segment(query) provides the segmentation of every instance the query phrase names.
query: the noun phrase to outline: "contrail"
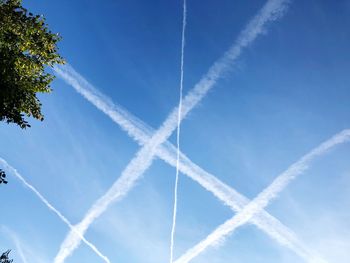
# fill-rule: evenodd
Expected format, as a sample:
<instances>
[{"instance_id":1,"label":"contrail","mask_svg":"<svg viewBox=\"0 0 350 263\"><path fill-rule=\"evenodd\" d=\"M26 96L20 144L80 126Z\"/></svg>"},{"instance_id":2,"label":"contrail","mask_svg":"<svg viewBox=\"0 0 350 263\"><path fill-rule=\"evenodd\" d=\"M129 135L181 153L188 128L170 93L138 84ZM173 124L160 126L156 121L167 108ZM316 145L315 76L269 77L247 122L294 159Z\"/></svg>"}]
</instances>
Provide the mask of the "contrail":
<instances>
[{"instance_id":1,"label":"contrail","mask_svg":"<svg viewBox=\"0 0 350 263\"><path fill-rule=\"evenodd\" d=\"M112 103L110 99L100 93L86 80L80 75L70 66L66 66L55 69L56 73L90 102L109 117L141 145L144 145L151 137L155 130L119 106ZM229 186L222 182L216 177L195 164L185 155L180 152L180 157L179 170L201 185L202 187L211 192L221 201L235 212L239 212L248 204L250 200ZM251 220L257 227L264 231L272 238L282 245L287 247L292 250L308 263L310 258L317 257L298 239L294 233L285 226L277 219L272 216L265 211L262 211L255 216ZM176 167L177 163L177 148L167 141L157 148L157 156L164 160L168 164ZM66 244L64 247L69 245L65 241L62 245Z\"/></svg>"},{"instance_id":2,"label":"contrail","mask_svg":"<svg viewBox=\"0 0 350 263\"><path fill-rule=\"evenodd\" d=\"M107 98L99 92L70 66L55 68L56 73L90 102L107 115L134 139L141 145L145 144L151 137L154 132L151 128L119 106L115 105ZM185 155L181 154L179 170L183 173L187 175L201 185L207 190L212 192L217 198L221 200L234 211L239 212L250 200L219 180L214 175L210 174L189 160ZM301 257L306 260L314 253L309 251L301 241L297 239L294 233L284 226L281 222L264 211L255 216L251 221L268 234L275 240L281 244L291 249ZM157 155L172 166L176 166L176 148L168 142L165 143L157 148ZM62 248L71 246L69 242L80 244L79 238L74 235L74 233L70 233L60 247Z\"/></svg>"},{"instance_id":3,"label":"contrail","mask_svg":"<svg viewBox=\"0 0 350 263\"><path fill-rule=\"evenodd\" d=\"M188 262L201 253L208 247L224 239L227 235L231 233L238 227L246 223L256 214L262 211L270 202L272 200L295 178L303 173L308 169L311 162L317 157L324 154L332 148L340 144L350 141L350 128L337 134L317 147L307 154L303 156L300 160L293 164L285 171L281 174L252 201L237 214L220 226L203 240L195 246L187 251L185 254L175 261L175 263L186 263ZM325 262L318 259L316 259L312 262Z\"/></svg>"},{"instance_id":4,"label":"contrail","mask_svg":"<svg viewBox=\"0 0 350 263\"><path fill-rule=\"evenodd\" d=\"M16 177L28 188L32 191L33 191L36 196L52 211L76 234L80 237L83 242L87 245L101 258L105 261L105 262L110 263L110 260L105 256L91 243L87 240L86 240L84 236L79 233L66 217L52 205L47 200L46 198L41 195L35 187L30 184L21 176L17 170L8 164L5 160L0 157L0 162L2 166Z\"/></svg>"},{"instance_id":5,"label":"contrail","mask_svg":"<svg viewBox=\"0 0 350 263\"><path fill-rule=\"evenodd\" d=\"M183 94L184 72L184 65L185 43L186 20L187 14L187 9L186 0L183 0L183 13L182 30L181 53L181 57L180 80L180 86L179 99L178 112L177 135L177 146L176 167L176 171L174 191L174 197L173 216L170 245L170 263L174 262L173 261L174 247L174 238L176 226L177 212L177 205L178 197L177 199L178 191L179 172L180 150L180 138L181 122L182 100Z\"/></svg>"},{"instance_id":6,"label":"contrail","mask_svg":"<svg viewBox=\"0 0 350 263\"><path fill-rule=\"evenodd\" d=\"M84 235L91 223L104 212L113 201L119 200L124 197L142 175L146 169L148 169L152 162L158 146L167 140L177 126L178 112L178 106L171 113L156 133L152 135L151 139L141 148L124 170L121 175L108 191L102 197L98 199L87 213L82 221L76 227L80 234ZM289 1L285 0L268 0L267 2L257 15L249 22L247 26L239 36L235 44L225 53L223 57L216 62L195 86L184 99L180 119L183 119L187 114L207 93L230 67L233 62L238 58L244 48L253 42L265 29L267 23L275 20L283 14ZM55 263L61 263L76 249L80 242L80 237L71 231L66 238L60 249L55 259Z\"/></svg>"},{"instance_id":7,"label":"contrail","mask_svg":"<svg viewBox=\"0 0 350 263\"><path fill-rule=\"evenodd\" d=\"M116 123L132 138L142 145L149 140L152 135L150 127L143 123L138 119L133 116L120 106L112 102L111 99L106 96L100 92L91 84L71 67L69 64L62 66L57 64L53 69L56 73L59 76L63 79L70 85L80 94L87 100L104 113L108 116Z\"/></svg>"},{"instance_id":8,"label":"contrail","mask_svg":"<svg viewBox=\"0 0 350 263\"><path fill-rule=\"evenodd\" d=\"M16 249L22 261L22 263L28 263L27 259L25 255L18 239L16 236L14 236L12 237L15 244Z\"/></svg>"},{"instance_id":9,"label":"contrail","mask_svg":"<svg viewBox=\"0 0 350 263\"><path fill-rule=\"evenodd\" d=\"M0 230L8 235L9 235L13 242L15 246L17 252L22 262L23 263L28 263L27 259L22 248L21 242L20 241L18 237L13 231L8 228L4 226L2 226Z\"/></svg>"},{"instance_id":10,"label":"contrail","mask_svg":"<svg viewBox=\"0 0 350 263\"><path fill-rule=\"evenodd\" d=\"M57 74L62 78L78 92L83 95L86 99L107 115L141 145L145 144L150 138L155 131L146 124L119 106L112 104L111 101L101 94L69 65L64 67L55 69ZM213 193L218 199L222 201L234 211L238 212L249 203L249 199L239 193L238 192L222 182L213 175L207 172L194 163L181 152L179 168L182 173L187 175L207 190ZM251 222L264 231L272 238L281 244L291 249L301 257L308 261L312 254L301 241L297 239L296 235L279 221L266 212L263 211L250 220ZM157 155L170 165L176 167L177 148L167 141L157 148Z\"/></svg>"}]
</instances>

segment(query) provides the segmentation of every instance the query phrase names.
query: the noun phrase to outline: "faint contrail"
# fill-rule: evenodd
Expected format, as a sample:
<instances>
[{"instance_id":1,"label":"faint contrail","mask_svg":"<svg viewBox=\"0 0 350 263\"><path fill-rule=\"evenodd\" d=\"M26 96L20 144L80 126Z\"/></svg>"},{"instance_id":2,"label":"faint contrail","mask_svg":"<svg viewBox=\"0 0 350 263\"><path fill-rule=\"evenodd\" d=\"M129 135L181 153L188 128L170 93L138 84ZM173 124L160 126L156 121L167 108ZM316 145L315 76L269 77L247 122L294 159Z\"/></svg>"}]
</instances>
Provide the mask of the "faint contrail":
<instances>
[{"instance_id":1,"label":"faint contrail","mask_svg":"<svg viewBox=\"0 0 350 263\"><path fill-rule=\"evenodd\" d=\"M12 238L15 244L16 249L22 261L22 263L28 263L27 259L24 253L21 245L17 237L18 236L12 236Z\"/></svg>"},{"instance_id":2,"label":"faint contrail","mask_svg":"<svg viewBox=\"0 0 350 263\"><path fill-rule=\"evenodd\" d=\"M63 216L61 212L57 210L54 206L50 204L48 200L40 194L36 188L30 184L21 176L17 170L8 164L5 160L0 157L0 162L2 166L16 177L28 188L32 191L33 191L36 196L52 211L70 228L70 230L79 235L83 242L87 245L101 258L105 261L105 262L110 263L110 260L105 256L91 243L82 236L69 221L66 217Z\"/></svg>"},{"instance_id":3,"label":"faint contrail","mask_svg":"<svg viewBox=\"0 0 350 263\"><path fill-rule=\"evenodd\" d=\"M8 235L9 235L12 240L14 244L16 249L16 253L18 253L18 254L21 259L22 263L28 263L27 259L23 251L21 243L18 237L13 231L8 228L4 226L2 226L0 230Z\"/></svg>"},{"instance_id":4,"label":"faint contrail","mask_svg":"<svg viewBox=\"0 0 350 263\"><path fill-rule=\"evenodd\" d=\"M186 263L188 262L201 253L208 247L213 245L222 240L229 234L233 232L236 228L246 223L256 214L262 211L269 203L272 200L294 179L308 169L311 162L316 157L326 153L329 150L337 145L350 141L350 128L337 134L317 147L307 154L303 156L300 160L293 164L285 171L281 174L252 201L237 214L220 226L203 240L196 245L174 262L177 263ZM315 259L311 262L324 262L322 259Z\"/></svg>"},{"instance_id":5,"label":"faint contrail","mask_svg":"<svg viewBox=\"0 0 350 263\"><path fill-rule=\"evenodd\" d=\"M183 95L184 73L184 65L185 43L185 37L186 25L187 11L186 0L183 0L183 13L182 30L181 53L181 57L180 80L180 86L179 99L178 112L177 135L177 146L176 167L176 171L174 191L174 197L173 216L171 232L170 245L170 263L174 262L173 261L174 245L174 238L176 226L177 212L177 205L178 197L177 199L178 191L179 172L180 150L180 140L181 122L182 100Z\"/></svg>"},{"instance_id":6,"label":"faint contrail","mask_svg":"<svg viewBox=\"0 0 350 263\"><path fill-rule=\"evenodd\" d=\"M87 213L84 218L76 227L76 228L83 236L91 223L105 211L111 202L118 200L125 196L135 183L150 166L156 153L158 146L167 140L177 126L178 112L178 107L176 107L157 131L146 144L142 147L124 170L122 174L107 192L102 197L97 200ZM250 44L264 31L266 23L273 21L282 15L286 8L289 1L285 0L268 0L267 2L257 15L251 20L243 31L234 45L227 51L223 57L216 62L195 86L184 99L181 115L182 120L187 114L207 93L230 67L234 60L238 58L244 48ZM55 259L55 263L59 263L64 262L65 258L71 254L74 249L76 249L80 242L80 237L71 231L66 238L62 245L60 250Z\"/></svg>"}]
</instances>

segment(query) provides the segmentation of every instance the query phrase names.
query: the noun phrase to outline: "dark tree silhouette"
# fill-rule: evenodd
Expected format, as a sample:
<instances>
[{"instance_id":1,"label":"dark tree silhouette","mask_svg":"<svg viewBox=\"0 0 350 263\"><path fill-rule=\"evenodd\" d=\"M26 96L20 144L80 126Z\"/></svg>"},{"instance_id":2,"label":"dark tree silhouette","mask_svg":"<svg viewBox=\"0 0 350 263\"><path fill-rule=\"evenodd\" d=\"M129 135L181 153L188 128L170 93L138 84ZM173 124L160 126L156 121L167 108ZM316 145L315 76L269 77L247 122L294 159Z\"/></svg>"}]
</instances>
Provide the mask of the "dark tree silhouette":
<instances>
[{"instance_id":1,"label":"dark tree silhouette","mask_svg":"<svg viewBox=\"0 0 350 263\"><path fill-rule=\"evenodd\" d=\"M12 258L10 261L9 256L9 252L10 254L11 250L7 250L7 251L3 253L0 257L0 263L11 263L13 262Z\"/></svg>"},{"instance_id":2,"label":"dark tree silhouette","mask_svg":"<svg viewBox=\"0 0 350 263\"><path fill-rule=\"evenodd\" d=\"M9 183L5 180L6 176L5 172L4 171L0 169L0 184L4 183L5 184Z\"/></svg>"}]
</instances>

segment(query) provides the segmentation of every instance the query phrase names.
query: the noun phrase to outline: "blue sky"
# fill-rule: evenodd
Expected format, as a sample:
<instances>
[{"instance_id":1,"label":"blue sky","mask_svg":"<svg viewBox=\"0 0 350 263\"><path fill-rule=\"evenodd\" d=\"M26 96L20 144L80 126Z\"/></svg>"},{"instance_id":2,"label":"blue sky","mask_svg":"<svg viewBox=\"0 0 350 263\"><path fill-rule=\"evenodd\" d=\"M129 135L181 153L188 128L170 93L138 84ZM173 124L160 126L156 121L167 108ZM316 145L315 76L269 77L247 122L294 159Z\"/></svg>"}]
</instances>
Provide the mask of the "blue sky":
<instances>
[{"instance_id":1,"label":"blue sky","mask_svg":"<svg viewBox=\"0 0 350 263\"><path fill-rule=\"evenodd\" d=\"M255 197L289 166L315 147L335 134L350 127L349 115L350 47L350 1L312 1L291 1L287 11L282 18L268 25L265 32L243 51L232 67L199 104L186 117L181 126L181 150L196 164L250 199ZM61 34L60 52L74 69L114 102L155 129L159 127L178 102L179 87L182 10L182 1L131 0L127 1L63 1L24 1L24 5L35 13L44 14L52 30ZM40 96L45 116L45 122L30 120L32 128L24 131L14 125L0 124L0 155L74 224L80 221L96 199L103 195L119 176L139 149L139 145L105 115L80 95L59 77L52 84L53 94ZM305 246L330 263L347 263L347 254L350 248L350 164L349 159L350 145L345 143L316 159L308 170L289 185L265 210L295 233ZM85 237L113 262L142 263L168 262L171 229L175 168L156 158L151 166L124 199L114 204L90 226ZM15 262L52 262L70 229L18 180L8 172L9 185L1 186L2 212L0 224L0 250L11 248ZM266 2L261 0L247 1L236 0L196 1L188 0L185 58L184 87L185 94L198 82L212 64L226 52L249 21ZM177 228L175 238L175 258L179 257L235 213L212 194L184 174L180 173ZM191 262L197 263L248 262L289 262L307 262L291 249L281 245L255 226L249 223L238 229L217 246L206 250ZM88 247L82 243L65 262L104 262ZM176 144L174 134L168 140Z\"/></svg>"}]
</instances>

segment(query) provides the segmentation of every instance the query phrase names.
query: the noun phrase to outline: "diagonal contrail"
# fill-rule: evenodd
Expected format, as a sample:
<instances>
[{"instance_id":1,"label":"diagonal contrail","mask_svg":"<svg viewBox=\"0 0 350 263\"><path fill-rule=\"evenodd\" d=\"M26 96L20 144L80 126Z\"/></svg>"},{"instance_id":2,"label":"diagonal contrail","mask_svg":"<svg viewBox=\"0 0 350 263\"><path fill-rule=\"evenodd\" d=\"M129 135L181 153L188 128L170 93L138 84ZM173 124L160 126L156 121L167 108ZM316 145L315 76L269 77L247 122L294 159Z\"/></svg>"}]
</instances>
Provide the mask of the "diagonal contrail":
<instances>
[{"instance_id":1,"label":"diagonal contrail","mask_svg":"<svg viewBox=\"0 0 350 263\"><path fill-rule=\"evenodd\" d=\"M174 247L174 239L176 227L177 211L177 207L178 197L177 199L178 192L179 172L180 150L180 142L181 122L182 100L183 95L184 73L184 65L185 43L185 35L186 27L187 9L186 0L183 0L183 13L182 30L181 53L180 81L179 103L178 108L178 112L177 135L177 144L176 167L176 171L174 191L174 196L173 217L170 241L170 263L174 262L173 261Z\"/></svg>"},{"instance_id":2,"label":"diagonal contrail","mask_svg":"<svg viewBox=\"0 0 350 263\"><path fill-rule=\"evenodd\" d=\"M80 236L81 240L93 250L99 257L105 261L105 262L110 263L110 260L104 255L91 243L82 235L81 235L69 221L65 216L52 205L49 202L45 197L43 197L37 189L26 181L19 173L16 169L9 165L5 160L0 157L0 164L8 171L16 177L40 199L43 203L61 219L70 229L72 231L76 234Z\"/></svg>"},{"instance_id":3,"label":"diagonal contrail","mask_svg":"<svg viewBox=\"0 0 350 263\"><path fill-rule=\"evenodd\" d=\"M234 45L225 53L223 57L216 62L195 86L183 100L183 107L181 113L181 120L185 117L195 105L203 99L207 93L230 67L233 62L238 58L244 48L253 42L265 29L267 23L275 20L283 15L289 1L287 0L268 0L264 6L255 17L251 20L243 31L242 31ZM146 144L142 147L124 170L122 174L107 192L99 199L94 204L89 210L82 221L76 227L81 235L84 235L91 223L104 212L113 201L119 200L124 197L151 164L157 151L158 146L167 140L177 126L178 113L178 108L176 107L157 131ZM70 231L55 259L55 263L62 263L78 246L80 242L80 236Z\"/></svg>"},{"instance_id":4,"label":"diagonal contrail","mask_svg":"<svg viewBox=\"0 0 350 263\"><path fill-rule=\"evenodd\" d=\"M350 141L350 128L337 134L314 149L288 168L287 170L282 173L266 188L252 201L234 216L223 224L216 228L213 232L174 262L177 263L186 263L188 262L201 253L207 248L222 240L240 226L246 223L256 214L262 211L290 182L298 176L305 172L309 167L311 162L317 157L324 154L332 148L340 144ZM312 262L325 262L321 259L314 258Z\"/></svg>"}]
</instances>

